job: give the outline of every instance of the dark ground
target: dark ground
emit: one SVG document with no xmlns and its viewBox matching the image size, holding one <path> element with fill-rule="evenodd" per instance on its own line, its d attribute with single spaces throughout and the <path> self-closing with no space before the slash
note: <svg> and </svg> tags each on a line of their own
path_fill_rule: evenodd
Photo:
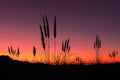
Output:
<svg viewBox="0 0 120 80">
<path fill-rule="evenodd" d="M 26 62 L 17 61 L 13 60 L 7 56 L 0 56 L 0 80 L 6 80 L 4 79 L 13 80 L 45 80 L 45 79 L 49 80 L 53 79 L 51 80 L 63 80 L 65 79 L 70 80 L 68 79 L 75 80 L 102 80 L 106 79 L 109 80 L 107 79 L 114 80 L 120 80 L 120 63 L 111 64 L 107 64 L 91 65 L 50 65 L 39 63 L 34 64 Z"/>
</svg>

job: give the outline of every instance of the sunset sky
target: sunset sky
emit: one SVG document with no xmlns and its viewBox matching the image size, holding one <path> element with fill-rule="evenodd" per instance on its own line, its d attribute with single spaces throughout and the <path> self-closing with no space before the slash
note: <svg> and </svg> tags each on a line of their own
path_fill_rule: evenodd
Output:
<svg viewBox="0 0 120 80">
<path fill-rule="evenodd" d="M 51 45 L 51 53 L 53 53 L 53 23 L 54 17 L 56 14 L 57 22 L 57 53 L 61 52 L 61 45 L 62 41 L 63 41 L 69 37 L 70 38 L 71 52 L 75 54 L 83 57 L 83 60 L 87 60 L 89 61 L 95 58 L 95 51 L 93 47 L 93 46 L 95 39 L 96 34 L 99 34 L 102 41 L 102 46 L 100 50 L 102 60 L 108 60 L 108 53 L 112 52 L 114 50 L 120 50 L 120 1 L 118 0 L 65 0 L 17 0 L 0 0 L 0 53 L 3 54 L 8 54 L 8 52 L 7 47 L 12 45 L 15 48 L 19 47 L 21 52 L 21 57 L 25 57 L 27 59 L 31 59 L 29 58 L 33 57 L 32 51 L 32 47 L 35 45 L 37 49 L 37 56 L 40 56 L 41 53 L 43 53 L 43 48 L 42 50 L 40 35 L 39 24 L 43 25 L 42 18 L 42 16 L 46 14 L 48 18 L 50 25 L 50 33 L 51 39 L 50 37 Z M 120 56 L 117 56 L 117 57 L 119 61 Z"/>
</svg>

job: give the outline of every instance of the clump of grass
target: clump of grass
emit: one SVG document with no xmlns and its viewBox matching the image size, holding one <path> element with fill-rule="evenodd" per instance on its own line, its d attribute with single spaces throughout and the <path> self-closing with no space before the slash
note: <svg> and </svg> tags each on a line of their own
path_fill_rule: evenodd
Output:
<svg viewBox="0 0 120 80">
<path fill-rule="evenodd" d="M 40 25 L 41 39 L 43 48 L 46 54 L 47 52 L 47 56 L 45 53 L 45 55 L 48 60 L 48 64 L 50 61 L 50 35 L 49 24 L 47 16 L 45 15 L 46 16 L 42 16 L 43 23 L 44 31 L 42 29 L 41 25 Z M 56 56 L 56 38 L 57 34 L 56 29 L 56 16 L 54 16 L 54 30 L 53 31 L 54 35 L 53 33 L 54 39 L 54 55 Z M 55 58 L 56 58 L 57 57 L 55 57 Z"/>
<path fill-rule="evenodd" d="M 60 53 L 55 54 L 57 55 L 52 55 L 53 59 L 54 59 L 54 63 L 57 65 L 64 64 L 70 64 L 75 63 L 75 60 L 76 56 L 74 54 L 70 53 L 70 39 L 69 38 L 67 39 L 66 40 L 62 42 L 62 52 Z"/>
<path fill-rule="evenodd" d="M 11 54 L 14 56 L 16 52 L 16 49 L 15 51 L 11 45 L 10 50 Z"/>
<path fill-rule="evenodd" d="M 75 58 L 76 56 L 72 53 L 67 53 L 65 57 L 63 52 L 63 59 L 62 57 L 63 61 L 63 64 L 75 64 Z"/>
<path fill-rule="evenodd" d="M 75 58 L 77 57 L 74 54 L 70 53 L 69 54 L 66 54 L 66 57 L 64 52 L 57 53 L 56 56 L 53 53 L 52 58 L 54 62 L 52 63 L 56 65 L 61 65 L 61 64 L 74 64 L 75 63 Z M 56 58 L 55 58 L 56 57 Z"/>
<path fill-rule="evenodd" d="M 70 39 L 69 38 L 64 41 L 66 42 L 62 42 L 62 51 L 64 55 L 64 59 L 63 57 L 64 61 L 63 59 L 64 63 L 66 63 L 66 56 L 70 51 L 70 46 L 69 41 Z"/>
<path fill-rule="evenodd" d="M 94 48 L 96 51 L 96 61 L 97 65 L 99 62 L 100 64 L 99 55 L 100 57 L 99 50 L 101 47 L 101 40 L 99 36 L 100 35 L 96 35 L 96 39 L 94 43 Z"/>
<path fill-rule="evenodd" d="M 54 53 L 52 56 L 53 62 L 54 60 L 53 64 L 57 65 L 62 64 L 62 55 L 63 57 L 62 53 L 58 53 L 55 55 Z"/>
<path fill-rule="evenodd" d="M 115 59 L 118 54 L 118 51 L 115 51 L 115 50 L 111 53 L 109 53 L 109 56 L 112 60 L 113 58 L 113 63 L 115 63 Z"/>
<path fill-rule="evenodd" d="M 83 64 L 83 58 L 82 57 L 76 56 L 76 63 L 79 64 Z"/>
<path fill-rule="evenodd" d="M 20 55 L 20 50 L 18 46 L 17 50 L 13 49 L 12 45 L 10 48 L 8 45 L 8 51 L 10 55 L 10 56 L 14 57 L 14 56 L 18 57 L 18 60 Z"/>
<path fill-rule="evenodd" d="M 65 63 L 63 64 L 65 64 L 68 59 L 69 62 L 70 58 L 67 58 L 71 56 L 69 55 L 68 55 L 70 51 L 70 44 L 69 43 L 70 39 L 69 38 L 64 41 L 66 42 L 62 42 L 62 54 L 60 53 L 56 53 L 56 39 L 57 35 L 56 24 L 56 16 L 54 16 L 54 27 L 53 31 L 54 41 L 54 55 L 51 56 L 54 58 L 55 64 Z M 50 63 L 50 58 L 51 60 L 50 55 L 50 36 L 49 23 L 46 15 L 44 16 L 42 16 L 43 24 L 43 30 L 40 24 L 40 30 L 41 36 L 42 46 L 44 50 L 44 54 L 45 52 L 44 56 L 46 56 L 43 58 L 46 58 L 48 63 Z"/>
</svg>

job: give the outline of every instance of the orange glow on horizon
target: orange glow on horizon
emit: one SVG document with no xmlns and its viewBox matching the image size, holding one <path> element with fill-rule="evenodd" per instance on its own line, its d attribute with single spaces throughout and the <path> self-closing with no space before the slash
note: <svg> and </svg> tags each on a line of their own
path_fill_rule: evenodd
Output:
<svg viewBox="0 0 120 80">
<path fill-rule="evenodd" d="M 9 53 L 3 54 L 0 55 L 7 55 L 11 57 L 12 59 L 22 61 L 27 61 L 31 63 L 42 62 L 42 63 L 46 63 L 46 60 L 45 53 L 42 53 L 36 54 L 35 58 L 32 53 L 31 51 L 31 54 L 30 54 L 26 52 L 27 53 L 22 53 L 19 57 L 19 58 L 15 56 L 11 55 L 7 54 Z M 77 56 L 82 57 L 83 61 L 82 59 L 82 63 L 87 64 L 95 64 L 96 62 L 96 56 L 95 58 L 96 54 L 95 53 L 90 55 L 87 55 L 87 53 L 81 54 L 83 55 L 79 54 L 76 54 L 76 56 L 73 52 L 73 56 L 69 56 L 71 57 L 67 59 L 71 59 L 71 63 L 69 60 L 65 62 L 67 63 L 70 64 L 68 63 L 74 64 L 78 64 L 81 62 L 76 62 L 76 58 Z M 108 63 L 119 62 L 120 61 L 119 56 L 120 58 L 119 54 L 118 57 L 117 55 L 115 59 L 111 59 L 108 55 L 109 54 L 104 54 L 104 57 L 101 52 L 100 61 L 102 63 Z M 55 53 L 52 53 L 50 59 L 50 64 L 55 64 L 55 61 L 53 55 Z M 62 64 L 61 60 L 59 64 Z M 65 53 L 60 53 L 63 54 Z M 71 52 L 70 54 L 72 54 Z"/>
<path fill-rule="evenodd" d="M 41 45 L 41 41 L 37 42 L 34 43 L 36 44 L 31 43 L 33 44 L 28 44 L 30 43 L 29 41 L 26 46 L 26 43 L 24 46 L 23 44 L 25 43 L 19 44 L 21 43 L 14 44 L 12 45 L 14 49 L 17 49 L 19 47 L 20 49 L 20 54 L 21 52 L 19 59 L 18 58 L 14 56 L 14 57 L 9 55 L 7 48 L 7 46 L 9 43 L 4 44 L 4 43 L 0 45 L 1 49 L 0 51 L 1 55 L 8 55 L 14 59 L 17 60 L 15 59 L 22 61 L 27 61 L 33 63 L 37 62 L 41 62 L 46 63 L 44 56 L 44 54 L 45 54 L 43 49 Z M 86 43 L 83 43 L 81 44 L 85 46 L 79 46 L 79 44 L 77 45 L 78 42 L 72 41 L 71 39 L 70 43 L 71 47 L 70 53 L 75 55 L 74 56 L 73 58 L 72 56 L 71 60 L 74 60 L 70 63 L 74 64 L 76 64 L 80 63 L 75 61 L 75 56 L 78 57 L 76 56 L 82 57 L 82 59 L 83 63 L 87 64 L 91 64 L 96 63 L 96 53 L 94 49 L 93 50 L 93 45 L 92 41 L 93 43 L 92 39 L 91 41 Z M 116 62 L 114 61 L 118 62 L 120 61 L 119 57 L 120 57 L 119 53 L 118 56 L 116 56 L 115 60 L 110 58 L 108 55 L 108 53 L 110 53 L 115 50 L 120 50 L 113 47 L 109 48 L 111 47 L 108 47 L 112 45 L 106 46 L 107 44 L 104 43 L 102 46 L 102 48 L 100 50 L 100 59 L 101 63 L 112 63 L 113 61 Z M 58 38 L 57 43 L 56 49 L 57 53 L 61 53 L 61 41 L 63 41 L 59 39 Z M 53 56 L 54 53 L 54 47 L 53 43 L 54 44 L 52 39 L 51 38 L 50 53 L 52 53 Z M 32 52 L 33 46 L 30 45 L 35 45 L 37 50 L 36 55 L 35 59 Z M 52 56 L 51 57 L 51 64 L 54 64 L 54 60 Z M 20 46 L 16 46 L 16 45 L 20 45 Z M 87 41 L 82 41 L 85 42 Z M 71 62 L 66 62 L 69 63 Z M 88 45 L 90 46 L 87 46 Z M 62 62 L 61 63 L 62 65 Z"/>
</svg>

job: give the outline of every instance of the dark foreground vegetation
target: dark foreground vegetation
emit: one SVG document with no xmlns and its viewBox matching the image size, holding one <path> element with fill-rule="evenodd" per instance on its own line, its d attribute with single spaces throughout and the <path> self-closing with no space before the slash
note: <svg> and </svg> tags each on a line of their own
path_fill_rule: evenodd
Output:
<svg viewBox="0 0 120 80">
<path fill-rule="evenodd" d="M 94 80 L 92 79 L 99 80 L 110 79 L 114 80 L 118 80 L 120 72 L 120 63 L 110 64 L 105 64 L 89 65 L 50 65 L 39 63 L 32 63 L 19 61 L 13 60 L 9 57 L 7 56 L 0 56 L 0 78 L 2 78 L 4 80 L 6 79 L 11 80 L 32 80 L 30 79 L 35 80 L 45 80 L 43 79 L 52 80 L 50 79 L 55 80 L 55 79 L 58 80 L 63 80 L 65 79 L 70 80 L 68 79 L 77 80 Z"/>
</svg>

